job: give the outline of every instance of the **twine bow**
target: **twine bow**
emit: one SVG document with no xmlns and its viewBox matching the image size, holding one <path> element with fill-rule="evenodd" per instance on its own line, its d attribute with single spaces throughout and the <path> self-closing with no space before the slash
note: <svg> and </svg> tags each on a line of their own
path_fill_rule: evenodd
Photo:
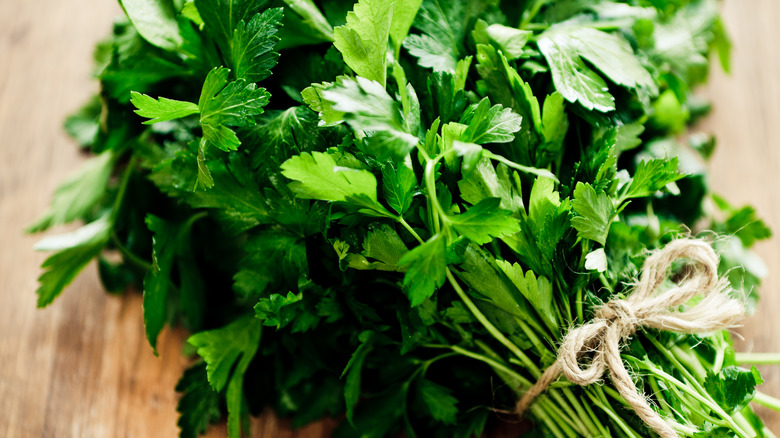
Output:
<svg viewBox="0 0 780 438">
<path fill-rule="evenodd" d="M 570 382 L 580 385 L 595 384 L 608 369 L 616 389 L 646 424 L 664 438 L 675 438 L 679 437 L 672 425 L 664 420 L 649 404 L 644 395 L 638 393 L 637 388 L 620 357 L 621 343 L 642 327 L 688 334 L 706 333 L 733 327 L 744 315 L 744 308 L 741 302 L 729 296 L 729 287 L 727 279 L 719 279 L 717 273 L 719 259 L 709 244 L 693 239 L 680 239 L 671 242 L 646 259 L 639 282 L 627 298 L 613 300 L 599 307 L 592 321 L 568 332 L 559 350 L 557 359 L 517 403 L 516 410 L 521 416 L 536 398 L 562 373 Z M 657 291 L 666 278 L 668 268 L 678 259 L 689 260 L 688 273 L 673 287 L 664 291 Z M 685 310 L 678 309 L 696 296 L 701 296 L 700 300 Z M 587 353 L 592 353 L 592 358 L 587 367 L 580 363 L 580 358 Z"/>
</svg>

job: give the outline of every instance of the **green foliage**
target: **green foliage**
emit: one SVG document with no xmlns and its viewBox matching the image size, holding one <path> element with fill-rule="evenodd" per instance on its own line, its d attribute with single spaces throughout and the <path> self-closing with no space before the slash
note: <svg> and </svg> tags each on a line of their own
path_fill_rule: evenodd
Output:
<svg viewBox="0 0 780 438">
<path fill-rule="evenodd" d="M 588 323 L 600 304 L 629 295 L 648 253 L 689 229 L 710 229 L 722 260 L 719 270 L 754 308 L 757 288 L 767 269 L 749 248 L 772 234 L 753 207 L 734 207 L 708 190 L 705 165 L 715 140 L 693 135 L 683 149 L 685 130 L 700 114 L 702 106 L 689 97 L 693 87 L 706 79 L 711 51 L 727 66 L 730 46 L 714 1 L 621 1 L 363 0 L 357 1 L 121 0 L 127 19 L 118 21 L 95 55 L 102 92 L 66 121 L 66 131 L 96 155 L 56 191 L 50 207 L 29 230 L 39 231 L 78 220 L 87 224 L 69 233 L 44 239 L 36 248 L 55 252 L 44 262 L 38 293 L 38 306 L 46 306 L 95 258 L 105 288 L 116 292 L 143 287 L 144 330 L 153 350 L 163 327 L 181 325 L 192 333 L 187 351 L 200 357 L 178 383 L 181 437 L 201 435 L 227 411 L 228 437 L 237 438 L 248 431 L 248 415 L 270 406 L 297 427 L 326 416 L 341 419 L 334 437 L 480 437 L 496 411 L 513 411 L 517 399 L 556 358 L 558 346 L 570 328 Z M 649 329 L 635 332 L 620 351 L 641 393 L 686 436 L 764 436 L 763 425 L 748 405 L 762 379 L 756 371 L 737 368 L 728 332 L 683 336 Z M 559 381 L 531 408 L 532 436 L 643 436 L 651 434 L 606 377 L 601 385 L 579 386 Z M 669 282 L 686 272 L 676 265 Z"/>
<path fill-rule="evenodd" d="M 258 348 L 260 340 L 262 327 L 260 321 L 250 316 L 240 318 L 222 328 L 198 333 L 190 337 L 187 341 L 195 348 L 206 364 L 207 380 L 215 392 L 221 392 L 226 389 L 226 393 L 228 416 L 228 436 L 232 438 L 240 438 L 242 426 L 248 413 L 243 389 L 245 374 Z"/>
</svg>

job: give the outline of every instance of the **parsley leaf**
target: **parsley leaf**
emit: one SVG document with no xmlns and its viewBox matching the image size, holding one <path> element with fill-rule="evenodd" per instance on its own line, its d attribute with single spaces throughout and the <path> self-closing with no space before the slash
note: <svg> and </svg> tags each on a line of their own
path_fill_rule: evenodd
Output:
<svg viewBox="0 0 780 438">
<path fill-rule="evenodd" d="M 397 164 L 390 162 L 382 167 L 382 182 L 383 194 L 389 206 L 401 216 L 411 207 L 414 195 L 414 189 L 418 183 L 415 173 L 411 167 L 411 163 L 404 162 Z"/>
<path fill-rule="evenodd" d="M 332 154 L 318 152 L 300 154 L 288 160 L 282 164 L 282 174 L 293 181 L 289 187 L 300 197 L 306 199 L 317 199 L 332 202 L 343 202 L 361 208 L 361 212 L 368 214 L 384 216 L 393 216 L 377 201 L 377 182 L 375 176 L 367 170 L 357 169 L 337 165 Z"/>
<path fill-rule="evenodd" d="M 218 393 L 211 388 L 208 382 L 205 362 L 200 362 L 187 369 L 176 385 L 176 391 L 182 393 L 177 406 L 177 411 L 181 414 L 177 423 L 181 431 L 180 438 L 196 438 L 205 433 L 209 426 L 217 422 L 221 416 L 220 404 L 221 400 Z"/>
<path fill-rule="evenodd" d="M 38 279 L 40 286 L 36 292 L 38 296 L 37 307 L 44 307 L 51 303 L 91 260 L 99 255 L 108 242 L 112 225 L 107 214 L 100 218 L 70 233 L 49 237 L 42 240 L 35 245 L 35 249 L 41 251 L 57 251 L 43 262 L 42 267 L 44 271 Z"/>
<path fill-rule="evenodd" d="M 152 246 L 153 250 L 152 255 L 153 266 L 145 275 L 143 285 L 143 298 L 144 322 L 147 338 L 156 355 L 157 338 L 169 316 L 170 292 L 177 287 L 173 284 L 175 267 L 180 278 L 177 299 L 188 311 L 186 316 L 192 321 L 199 321 L 205 304 L 202 290 L 200 286 L 201 279 L 197 269 L 188 269 L 186 260 L 190 247 L 189 242 L 191 228 L 199 216 L 194 216 L 182 223 L 173 223 L 150 214 L 146 218 L 146 224 L 153 235 Z"/>
<path fill-rule="evenodd" d="M 752 400 L 755 395 L 755 387 L 763 382 L 760 372 L 755 366 L 749 370 L 734 366 L 724 367 L 717 375 L 708 370 L 704 386 L 708 392 L 718 404 L 730 414 L 738 411 L 745 407 Z"/>
<path fill-rule="evenodd" d="M 200 110 L 197 105 L 193 103 L 169 99 L 162 97 L 155 99 L 149 96 L 133 91 L 130 100 L 133 105 L 138 109 L 135 111 L 139 116 L 151 119 L 143 122 L 145 124 L 151 124 L 178 119 L 194 114 L 198 114 Z"/>
<path fill-rule="evenodd" d="M 497 198 L 487 198 L 472 207 L 462 214 L 448 217 L 448 221 L 452 224 L 453 228 L 460 234 L 479 244 L 489 243 L 493 238 L 513 234 L 519 231 L 520 227 L 518 221 L 511 217 L 511 212 L 499 208 L 501 200 Z"/>
<path fill-rule="evenodd" d="M 241 426 L 248 413 L 243 394 L 244 376 L 257 351 L 261 337 L 262 327 L 261 322 L 252 316 L 246 316 L 218 329 L 201 332 L 191 336 L 187 341 L 197 349 L 197 353 L 205 360 L 208 380 L 215 392 L 220 392 L 227 387 L 228 429 L 228 437 L 233 438 L 239 438 L 241 434 Z"/>
<path fill-rule="evenodd" d="M 242 79 L 228 83 L 229 70 L 224 68 L 215 68 L 209 74 L 204 83 L 198 106 L 200 110 L 200 120 L 204 136 L 210 143 L 225 151 L 237 149 L 241 142 L 233 131 L 226 126 L 242 127 L 255 125 L 254 116 L 262 114 L 264 106 L 268 104 L 270 95 L 264 88 L 257 89 L 254 83 L 248 83 Z"/>
<path fill-rule="evenodd" d="M 51 204 L 45 213 L 40 217 L 28 228 L 26 232 L 36 232 L 43 231 L 53 226 L 71 222 L 77 219 L 85 219 L 97 207 L 106 195 L 106 188 L 114 166 L 117 156 L 113 151 L 107 151 L 85 162 L 81 170 L 67 178 L 55 191 Z"/>
<path fill-rule="evenodd" d="M 514 140 L 514 133 L 518 132 L 521 128 L 521 117 L 516 114 L 509 108 L 504 108 L 500 105 L 490 106 L 489 98 L 484 98 L 475 106 L 470 107 L 466 112 L 461 119 L 461 123 L 468 125 L 462 137 L 463 141 L 479 144 L 496 143 L 506 143 Z"/>
<path fill-rule="evenodd" d="M 242 78 L 251 83 L 258 82 L 270 76 L 272 68 L 276 65 L 279 54 L 271 50 L 279 41 L 277 34 L 283 14 L 283 8 L 275 8 L 266 10 L 259 14 L 254 15 L 247 23 L 240 21 L 234 31 L 232 41 L 232 63 L 236 78 Z"/>
<path fill-rule="evenodd" d="M 579 238 L 589 239 L 600 243 L 605 244 L 610 225 L 616 213 L 612 201 L 604 191 L 597 192 L 590 184 L 579 182 L 573 192 L 572 209 L 579 215 L 571 218 L 571 224 L 578 232 Z"/>
<path fill-rule="evenodd" d="M 176 50 L 182 42 L 175 16 L 174 6 L 172 0 L 119 0 L 120 4 L 137 31 L 151 44 L 166 50 Z"/>
<path fill-rule="evenodd" d="M 614 97 L 607 91 L 607 84 L 598 74 L 585 65 L 582 59 L 586 59 L 608 78 L 617 84 L 632 88 L 647 96 L 658 94 L 657 85 L 646 69 L 639 63 L 627 41 L 617 35 L 586 27 L 563 27 L 553 28 L 543 34 L 538 41 L 539 49 L 548 61 L 557 90 L 570 102 L 578 102 L 586 108 L 606 112 L 615 110 Z"/>
<path fill-rule="evenodd" d="M 359 0 L 354 6 L 354 10 L 347 14 L 346 25 L 334 28 L 334 44 L 344 58 L 345 63 L 358 75 L 371 81 L 376 81 L 384 88 L 386 81 L 387 59 L 387 48 L 393 16 L 394 2 L 387 0 Z"/>
<path fill-rule="evenodd" d="M 346 376 L 344 391 L 346 406 L 346 414 L 348 421 L 354 425 L 354 409 L 360 397 L 362 368 L 367 355 L 371 352 L 374 332 L 366 331 L 359 335 L 360 344 L 356 350 L 354 351 L 341 376 L 342 378 Z"/>
<path fill-rule="evenodd" d="M 402 257 L 398 263 L 401 266 L 407 266 L 407 271 L 403 283 L 409 297 L 412 307 L 419 306 L 426 299 L 432 296 L 436 290 L 444 284 L 446 264 L 446 247 L 444 237 L 436 235 L 424 243 L 411 250 Z"/>
<path fill-rule="evenodd" d="M 454 425 L 456 422 L 458 410 L 457 406 L 458 400 L 452 396 L 452 391 L 445 387 L 435 383 L 430 380 L 420 377 L 416 383 L 417 395 L 422 401 L 432 418 L 445 424 Z"/>
<path fill-rule="evenodd" d="M 330 103 L 330 110 L 340 113 L 345 121 L 356 130 L 365 132 L 371 138 L 367 146 L 369 152 L 381 159 L 391 157 L 397 160 L 403 159 L 417 144 L 419 140 L 414 135 L 410 134 L 401 111 L 396 102 L 379 83 L 365 79 L 358 76 L 355 80 L 345 78 L 332 87 L 325 89 L 321 92 L 322 98 Z"/>
</svg>

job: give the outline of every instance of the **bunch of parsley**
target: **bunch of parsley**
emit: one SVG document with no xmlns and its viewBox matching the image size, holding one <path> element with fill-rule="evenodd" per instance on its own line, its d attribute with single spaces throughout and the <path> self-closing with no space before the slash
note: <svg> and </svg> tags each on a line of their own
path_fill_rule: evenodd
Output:
<svg viewBox="0 0 780 438">
<path fill-rule="evenodd" d="M 145 331 L 152 348 L 165 324 L 181 324 L 193 332 L 190 353 L 199 357 L 178 383 L 181 437 L 194 437 L 227 412 L 229 436 L 239 438 L 249 415 L 269 405 L 299 425 L 330 415 L 345 419 L 334 436 L 478 436 L 496 411 L 511 410 L 516 400 L 556 358 L 556 347 L 569 328 L 588 321 L 596 305 L 627 293 L 648 252 L 689 229 L 714 231 L 723 271 L 737 289 L 753 291 L 764 269 L 749 248 L 771 234 L 750 207 L 735 208 L 708 190 L 704 163 L 715 143 L 705 135 L 682 134 L 709 107 L 690 91 L 706 79 L 711 51 L 728 68 L 729 45 L 714 0 L 549 1 L 445 0 L 120 0 L 127 17 L 115 23 L 112 36 L 98 46 L 95 56 L 102 92 L 66 122 L 66 129 L 95 156 L 56 192 L 50 209 L 30 229 L 36 231 L 80 219 L 88 224 L 69 234 L 43 239 L 37 249 L 57 251 L 44 262 L 38 293 L 38 306 L 47 306 L 91 260 L 97 259 L 102 282 L 109 291 L 143 290 Z M 681 436 L 772 437 L 748 405 L 761 378 L 757 371 L 737 367 L 728 332 L 699 337 L 646 330 L 633 336 L 622 357 L 661 416 L 678 423 Z M 560 380 L 531 407 L 532 436 L 652 436 L 609 383 L 579 387 Z"/>
</svg>

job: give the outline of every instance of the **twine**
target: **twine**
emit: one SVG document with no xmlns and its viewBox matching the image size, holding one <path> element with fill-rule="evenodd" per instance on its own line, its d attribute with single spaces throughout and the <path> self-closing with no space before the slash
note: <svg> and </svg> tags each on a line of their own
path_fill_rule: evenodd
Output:
<svg viewBox="0 0 780 438">
<path fill-rule="evenodd" d="M 733 327 L 744 315 L 745 310 L 741 302 L 729 296 L 728 280 L 718 278 L 717 271 L 719 259 L 709 244 L 688 238 L 673 241 L 647 258 L 639 282 L 626 299 L 615 299 L 599 307 L 592 321 L 568 332 L 559 350 L 557 360 L 522 397 L 517 404 L 516 413 L 523 415 L 536 397 L 546 390 L 550 384 L 562 374 L 572 383 L 584 386 L 598 381 L 608 369 L 615 388 L 642 420 L 663 438 L 679 438 L 672 423 L 666 421 L 652 408 L 643 394 L 639 394 L 636 386 L 620 357 L 621 343 L 642 327 L 687 334 L 701 334 Z M 690 269 L 682 280 L 675 286 L 665 291 L 657 291 L 666 278 L 668 269 L 676 260 L 688 259 Z M 679 308 L 698 295 L 702 298 L 683 311 Z M 580 358 L 587 353 L 592 353 L 591 360 L 587 365 L 581 363 Z"/>
</svg>

